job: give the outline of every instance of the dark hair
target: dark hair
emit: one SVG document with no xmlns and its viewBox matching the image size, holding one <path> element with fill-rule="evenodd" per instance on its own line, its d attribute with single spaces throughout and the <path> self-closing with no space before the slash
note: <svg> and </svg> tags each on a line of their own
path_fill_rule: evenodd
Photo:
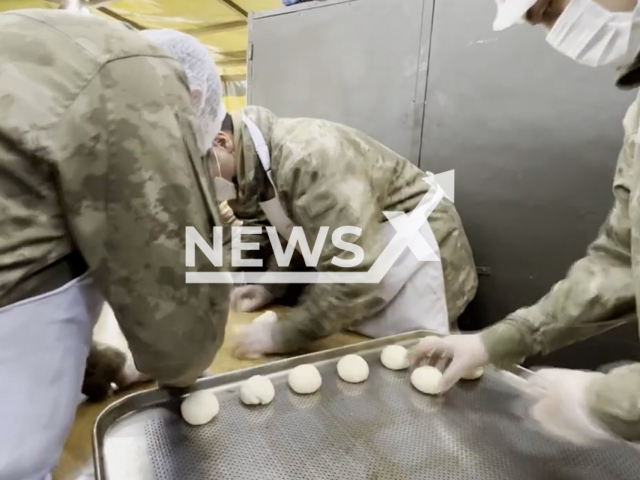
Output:
<svg viewBox="0 0 640 480">
<path fill-rule="evenodd" d="M 226 131 L 232 133 L 234 133 L 234 129 L 233 125 L 232 116 L 227 113 L 224 119 L 223 120 L 221 128 L 222 131 Z"/>
</svg>

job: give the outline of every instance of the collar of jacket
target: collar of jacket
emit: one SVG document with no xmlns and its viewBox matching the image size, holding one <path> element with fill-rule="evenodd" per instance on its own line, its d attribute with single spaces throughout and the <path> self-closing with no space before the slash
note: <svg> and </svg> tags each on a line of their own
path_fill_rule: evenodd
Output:
<svg viewBox="0 0 640 480">
<path fill-rule="evenodd" d="M 631 90 L 640 87 L 640 52 L 632 64 L 619 70 L 620 74 L 616 82 L 616 86 L 621 89 L 626 90 Z"/>
<path fill-rule="evenodd" d="M 262 182 L 256 180 L 256 167 L 259 159 L 248 129 L 243 121 L 243 116 L 246 116 L 255 123 L 269 146 L 273 127 L 276 117 L 264 107 L 246 107 L 232 115 L 234 130 L 234 147 L 236 151 L 235 159 L 236 165 L 237 199 L 227 202 L 239 218 L 258 218 L 263 216 L 258 199 Z"/>
</svg>

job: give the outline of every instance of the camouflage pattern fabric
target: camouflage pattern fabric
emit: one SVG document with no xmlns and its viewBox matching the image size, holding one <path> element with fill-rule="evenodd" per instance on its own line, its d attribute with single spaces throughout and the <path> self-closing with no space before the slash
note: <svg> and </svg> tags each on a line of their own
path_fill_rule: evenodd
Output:
<svg viewBox="0 0 640 480">
<path fill-rule="evenodd" d="M 518 310 L 502 321 L 486 329 L 482 334 L 492 361 L 499 365 L 518 363 L 528 356 L 539 353 L 544 354 L 603 332 L 627 320 L 637 321 L 636 305 L 639 292 L 637 277 L 640 273 L 640 251 L 639 247 L 640 201 L 638 153 L 637 138 L 640 126 L 640 107 L 637 99 L 628 111 L 623 122 L 625 133 L 624 143 L 618 161 L 613 184 L 614 205 L 596 240 L 588 248 L 586 256 L 574 263 L 565 278 L 559 282 L 535 305 Z M 588 401 L 593 413 L 615 432 L 628 440 L 640 441 L 640 364 L 633 364 L 614 369 L 591 386 Z"/>
<path fill-rule="evenodd" d="M 228 307 L 229 286 L 185 284 L 185 226 L 194 226 L 203 234 L 222 224 L 205 164 L 196 147 L 188 88 L 180 66 L 165 53 L 119 23 L 59 10 L 23 10 L 0 14 L 0 183 L 0 296 L 20 285 L 23 280 L 73 251 L 79 250 L 117 317 L 134 356 L 137 368 L 166 386 L 189 386 L 210 364 L 223 339 Z M 198 253 L 194 270 L 211 271 L 211 262 Z"/>
<path fill-rule="evenodd" d="M 431 187 L 422 180 L 426 174 L 410 162 L 364 134 L 346 126 L 326 121 L 302 118 L 292 119 L 278 118 L 265 108 L 247 107 L 233 116 L 238 176 L 239 199 L 227 202 L 244 225 L 269 225 L 258 203 L 256 184 L 261 183 L 260 172 L 256 170 L 257 155 L 248 131 L 242 122 L 242 113 L 256 123 L 269 146 L 274 181 L 285 210 L 295 224 L 303 227 L 310 245 L 314 245 L 320 226 L 328 226 L 329 230 L 317 267 L 318 272 L 341 270 L 330 262 L 333 257 L 348 259 L 354 254 L 336 248 L 330 240 L 334 229 L 343 226 L 355 226 L 362 229 L 362 236 L 343 235 L 345 240 L 361 246 L 366 254 L 361 265 L 351 270 L 368 271 L 383 249 L 380 228 L 385 219 L 383 211 L 411 212 Z M 367 313 L 380 305 L 376 284 L 314 284 L 302 304 L 293 309 L 279 326 L 276 341 L 278 351 L 292 351 L 310 341 L 336 332 L 366 317 Z M 471 250 L 459 217 L 452 203 L 444 198 L 428 220 L 439 244 L 443 267 L 449 316 L 452 324 L 475 295 L 478 280 Z M 290 270 L 299 270 L 302 266 L 301 255 L 291 261 Z M 263 245 L 268 242 L 266 234 L 259 238 L 243 238 L 243 242 L 257 241 Z M 284 270 L 270 257 L 267 262 L 269 270 Z"/>
</svg>

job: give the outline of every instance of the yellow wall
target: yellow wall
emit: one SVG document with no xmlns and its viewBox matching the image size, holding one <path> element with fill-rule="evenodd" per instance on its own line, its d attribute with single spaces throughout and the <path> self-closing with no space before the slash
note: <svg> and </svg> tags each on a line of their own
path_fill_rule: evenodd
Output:
<svg viewBox="0 0 640 480">
<path fill-rule="evenodd" d="M 222 97 L 226 108 L 229 113 L 232 113 L 246 106 L 246 96 L 234 96 L 232 97 Z"/>
<path fill-rule="evenodd" d="M 202 26 L 239 20 L 223 3 L 209 0 L 127 0 L 111 2 L 106 5 L 112 10 L 149 28 L 173 28 L 187 32 L 191 29 Z M 217 62 L 223 59 L 218 52 L 226 50 L 239 51 L 247 48 L 246 28 L 197 38 L 210 50 L 213 59 Z M 246 83 L 242 81 L 223 81 L 223 100 L 228 111 L 233 112 L 246 106 Z M 53 1 L 41 0 L 0 0 L 0 11 L 33 8 L 58 9 L 59 5 Z M 222 76 L 241 77 L 247 72 L 245 66 L 220 66 L 219 71 Z M 281 0 L 245 0 L 245 7 L 253 6 L 252 10 L 260 10 L 272 7 Z M 91 12 L 103 18 L 112 18 L 92 7 Z"/>
<path fill-rule="evenodd" d="M 246 104 L 246 81 L 233 81 L 235 80 L 225 81 L 223 76 L 223 100 L 228 112 L 233 112 L 243 108 Z"/>
</svg>

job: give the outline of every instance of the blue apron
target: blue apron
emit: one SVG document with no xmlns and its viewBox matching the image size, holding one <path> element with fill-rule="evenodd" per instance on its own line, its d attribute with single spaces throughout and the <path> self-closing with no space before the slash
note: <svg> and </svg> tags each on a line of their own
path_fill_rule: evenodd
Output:
<svg viewBox="0 0 640 480">
<path fill-rule="evenodd" d="M 2 383 L 2 398 L 0 402 L 0 480 L 44 480 L 49 478 L 58 461 L 75 416 L 75 411 L 80 399 L 85 366 L 91 344 L 93 328 L 97 320 L 104 301 L 96 285 L 87 273 L 54 291 L 10 305 L 0 309 L 0 379 Z"/>
</svg>

